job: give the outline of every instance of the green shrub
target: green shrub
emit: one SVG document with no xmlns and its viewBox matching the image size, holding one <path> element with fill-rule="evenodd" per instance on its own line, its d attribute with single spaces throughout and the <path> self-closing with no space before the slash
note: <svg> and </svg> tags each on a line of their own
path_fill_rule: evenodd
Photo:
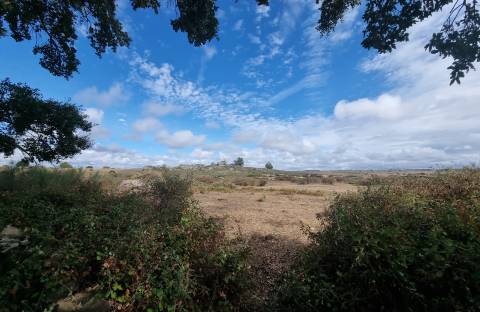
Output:
<svg viewBox="0 0 480 312">
<path fill-rule="evenodd" d="M 473 169 L 442 173 L 427 177 L 411 177 L 397 178 L 376 186 L 372 186 L 361 192 L 338 196 L 327 212 L 319 218 L 322 223 L 321 231 L 311 234 L 312 244 L 280 285 L 277 310 L 289 311 L 480 311 L 480 171 Z"/>
<path fill-rule="evenodd" d="M 59 168 L 66 169 L 72 169 L 73 167 L 70 163 L 66 162 L 62 162 L 61 164 L 60 162 Z"/>
<path fill-rule="evenodd" d="M 273 168 L 273 166 L 271 162 L 269 161 L 265 164 L 265 168 L 269 170 L 272 170 Z"/>
<path fill-rule="evenodd" d="M 188 179 L 165 173 L 158 182 L 152 178 L 145 192 L 119 194 L 103 192 L 96 176 L 87 178 L 78 170 L 60 171 L 38 168 L 0 171 L 0 230 L 10 225 L 20 229 L 22 235 L 17 246 L 0 255 L 0 311 L 40 311 L 53 309 L 58 300 L 93 286 L 99 289 L 98 296 L 107 300 L 117 310 L 181 311 L 231 309 L 239 304 L 243 290 L 246 286 L 246 250 L 240 245 L 231 243 L 225 239 L 218 224 L 203 215 L 191 199 Z M 163 218 L 169 216 L 168 222 Z"/>
</svg>

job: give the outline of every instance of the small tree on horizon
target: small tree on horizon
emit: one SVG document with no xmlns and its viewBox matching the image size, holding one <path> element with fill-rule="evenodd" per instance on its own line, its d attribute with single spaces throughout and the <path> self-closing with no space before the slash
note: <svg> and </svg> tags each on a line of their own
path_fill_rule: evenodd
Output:
<svg viewBox="0 0 480 312">
<path fill-rule="evenodd" d="M 243 167 L 244 165 L 244 159 L 242 157 L 238 157 L 234 162 L 233 164 L 236 166 L 238 166 Z"/>
<path fill-rule="evenodd" d="M 72 169 L 73 167 L 70 163 L 66 162 L 62 162 L 61 164 L 60 162 L 59 168 L 66 169 Z"/>
<path fill-rule="evenodd" d="M 265 164 L 265 168 L 271 170 L 273 169 L 273 166 L 271 162 L 269 161 Z"/>
</svg>

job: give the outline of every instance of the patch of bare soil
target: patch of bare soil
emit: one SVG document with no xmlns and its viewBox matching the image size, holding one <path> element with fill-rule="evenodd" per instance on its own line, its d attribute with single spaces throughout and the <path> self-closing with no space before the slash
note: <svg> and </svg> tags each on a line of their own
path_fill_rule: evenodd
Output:
<svg viewBox="0 0 480 312">
<path fill-rule="evenodd" d="M 239 190 L 238 192 L 210 192 L 202 194 L 196 194 L 195 197 L 200 203 L 201 208 L 209 215 L 222 220 L 225 226 L 227 234 L 234 236 L 240 233 L 250 237 L 254 235 L 261 236 L 271 235 L 283 237 L 305 243 L 306 239 L 301 230 L 302 223 L 314 227 L 316 214 L 324 210 L 328 204 L 328 198 L 323 196 L 313 196 L 293 194 L 290 195 L 278 194 L 274 192 L 260 192 L 255 191 L 247 192 Z"/>
<path fill-rule="evenodd" d="M 323 185 L 319 184 L 299 185 L 288 182 L 274 181 L 265 186 L 245 189 L 238 189 L 231 192 L 214 192 L 198 193 L 194 196 L 199 202 L 202 209 L 209 215 L 223 222 L 228 236 L 234 237 L 239 234 L 245 238 L 251 250 L 250 262 L 254 276 L 255 288 L 254 293 L 258 305 L 256 309 L 260 308 L 277 279 L 290 267 L 298 253 L 306 244 L 308 240 L 302 230 L 302 226 L 307 226 L 314 230 L 318 229 L 318 222 L 315 216 L 326 209 L 335 193 L 355 191 L 357 187 L 347 184 Z"/>
</svg>

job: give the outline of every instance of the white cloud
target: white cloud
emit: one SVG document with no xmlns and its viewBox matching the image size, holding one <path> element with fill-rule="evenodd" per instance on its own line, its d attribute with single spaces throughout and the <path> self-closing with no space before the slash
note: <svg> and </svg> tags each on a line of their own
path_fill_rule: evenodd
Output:
<svg viewBox="0 0 480 312">
<path fill-rule="evenodd" d="M 133 123 L 133 129 L 137 132 L 143 133 L 158 129 L 160 126 L 161 128 L 161 124 L 157 119 L 150 117 L 139 119 Z"/>
<path fill-rule="evenodd" d="M 89 87 L 76 93 L 73 97 L 73 101 L 83 105 L 95 105 L 105 107 L 126 102 L 131 96 L 124 90 L 124 86 L 120 83 L 114 83 L 108 90 L 104 91 L 99 91 L 96 86 Z"/>
<path fill-rule="evenodd" d="M 341 101 L 336 104 L 334 112 L 335 117 L 339 119 L 356 119 L 367 118 L 390 119 L 397 119 L 403 115 L 401 99 L 399 96 L 392 96 L 388 94 L 382 94 L 381 96 L 374 100 L 367 99 L 365 98 L 349 102 L 344 100 Z"/>
<path fill-rule="evenodd" d="M 208 121 L 205 123 L 205 127 L 209 129 L 216 129 L 220 128 L 220 124 L 218 122 L 212 121 Z"/>
<path fill-rule="evenodd" d="M 189 130 L 183 130 L 170 133 L 167 131 L 163 130 L 156 133 L 156 140 L 160 143 L 172 148 L 181 148 L 191 146 L 199 145 L 204 142 L 206 137 L 203 135 L 195 135 Z"/>
<path fill-rule="evenodd" d="M 94 108 L 87 108 L 85 109 L 85 113 L 87 116 L 89 121 L 95 124 L 99 124 L 102 122 L 104 114 L 104 111 L 100 109 Z"/>
<path fill-rule="evenodd" d="M 266 161 L 273 161 L 275 168 L 306 169 L 419 168 L 442 166 L 457 166 L 480 162 L 480 107 L 477 100 L 480 96 L 480 73 L 473 71 L 462 81 L 462 85 L 449 87 L 449 73 L 446 68 L 452 61 L 428 54 L 423 47 L 433 32 L 437 30 L 443 20 L 443 16 L 435 15 L 430 19 L 412 28 L 411 41 L 399 44 L 394 53 L 375 56 L 362 62 L 360 69 L 367 73 L 375 72 L 385 77 L 390 87 L 372 97 L 338 101 L 330 116 L 314 110 L 294 118 L 265 117 L 261 108 L 275 110 L 275 103 L 288 100 L 291 95 L 303 90 L 321 89 L 325 76 L 325 66 L 330 60 L 327 41 L 321 41 L 316 30 L 311 26 L 317 21 L 312 18 L 303 24 L 305 49 L 299 57 L 304 58 L 298 71 L 303 70 L 304 77 L 275 94 L 264 92 L 261 97 L 252 92 L 240 92 L 211 86 L 204 88 L 175 76 L 172 68 L 164 64 L 158 67 L 143 60 L 135 66 L 139 69 L 139 83 L 154 97 L 159 97 L 163 102 L 185 103 L 198 117 L 211 123 L 221 124 L 233 135 L 230 143 L 220 142 L 208 145 L 188 130 L 181 135 L 164 132 L 160 137 L 165 141 L 179 142 L 196 141 L 195 145 L 202 144 L 202 150 L 213 153 L 203 160 L 233 159 L 239 155 L 244 155 L 251 165 L 263 166 Z M 201 159 L 200 148 L 195 157 L 189 152 L 185 157 Z M 170 68 L 165 76 L 157 74 L 162 68 Z M 187 146 L 191 143 L 173 143 L 178 146 Z M 151 64 L 144 68 L 140 63 Z"/>
<path fill-rule="evenodd" d="M 104 115 L 104 111 L 100 109 L 94 108 L 86 108 L 84 112 L 87 116 L 87 119 L 95 125 L 92 128 L 90 133 L 90 137 L 95 140 L 104 139 L 108 139 L 110 136 L 110 131 L 102 126 L 101 124 L 103 120 Z"/>
<path fill-rule="evenodd" d="M 143 107 L 145 114 L 152 115 L 159 117 L 165 116 L 170 114 L 174 114 L 179 115 L 184 113 L 188 110 L 184 107 L 179 105 L 175 105 L 170 103 L 160 103 L 156 101 L 147 101 L 143 106 Z"/>
<path fill-rule="evenodd" d="M 203 49 L 206 60 L 210 60 L 214 57 L 217 52 L 216 48 L 212 46 L 204 46 Z"/>
<path fill-rule="evenodd" d="M 243 19 L 241 19 L 237 21 L 234 25 L 233 30 L 236 31 L 241 31 L 243 28 Z"/>
<path fill-rule="evenodd" d="M 333 32 L 329 36 L 329 40 L 334 43 L 339 43 L 345 41 L 350 38 L 351 38 L 357 28 L 354 23 L 357 23 L 357 18 L 359 14 L 360 8 L 358 6 L 353 9 L 349 11 L 345 15 L 343 19 L 335 28 Z"/>
<path fill-rule="evenodd" d="M 269 17 L 270 6 L 261 5 L 257 5 L 256 8 L 257 19 L 256 17 L 257 22 L 261 21 L 264 17 L 265 18 Z"/>
<path fill-rule="evenodd" d="M 191 153 L 191 157 L 195 158 L 204 159 L 211 159 L 211 157 L 215 154 L 211 151 L 207 151 L 199 148 L 195 148 Z"/>
<path fill-rule="evenodd" d="M 248 37 L 251 43 L 260 45 L 261 43 L 260 37 L 250 34 L 249 33 Z"/>
</svg>

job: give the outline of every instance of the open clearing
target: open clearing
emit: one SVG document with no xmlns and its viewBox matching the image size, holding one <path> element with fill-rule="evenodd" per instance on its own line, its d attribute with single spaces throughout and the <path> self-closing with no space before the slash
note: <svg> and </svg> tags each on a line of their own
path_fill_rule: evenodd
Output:
<svg viewBox="0 0 480 312">
<path fill-rule="evenodd" d="M 286 270 L 291 264 L 299 250 L 307 243 L 308 239 L 302 230 L 305 226 L 315 229 L 319 224 L 315 216 L 326 209 L 330 201 L 336 193 L 354 191 L 358 188 L 352 184 L 338 183 L 332 185 L 318 184 L 299 185 L 286 181 L 270 181 L 264 186 L 240 187 L 227 192 L 211 191 L 195 194 L 195 198 L 199 201 L 200 207 L 209 215 L 221 221 L 224 225 L 227 236 L 234 237 L 239 235 L 245 239 L 251 251 L 251 264 L 255 275 L 257 300 L 261 302 L 266 298 L 280 274 Z"/>
<path fill-rule="evenodd" d="M 299 185 L 284 181 L 274 181 L 264 186 L 258 186 L 239 188 L 235 189 L 230 192 L 224 192 L 212 191 L 195 194 L 195 198 L 199 201 L 201 207 L 208 215 L 222 220 L 226 228 L 227 234 L 234 235 L 239 233 L 249 236 L 271 236 L 280 237 L 286 240 L 291 240 L 299 242 L 306 242 L 306 236 L 300 231 L 303 224 L 314 228 L 316 224 L 315 219 L 316 214 L 322 212 L 328 205 L 331 198 L 337 193 L 356 190 L 355 186 L 347 184 L 323 185 L 319 184 Z"/>
</svg>

